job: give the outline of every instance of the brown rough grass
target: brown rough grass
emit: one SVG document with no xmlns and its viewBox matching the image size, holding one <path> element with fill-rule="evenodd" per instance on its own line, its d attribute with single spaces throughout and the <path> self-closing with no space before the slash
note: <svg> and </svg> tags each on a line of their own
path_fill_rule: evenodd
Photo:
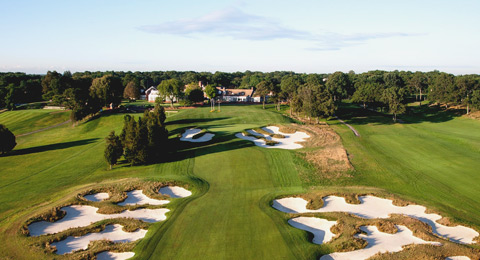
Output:
<svg viewBox="0 0 480 260">
<path fill-rule="evenodd" d="M 354 169 L 350 162 L 346 151 L 344 148 L 340 138 L 336 132 L 326 124 L 310 125 L 301 125 L 293 124 L 287 127 L 299 131 L 305 132 L 311 136 L 306 141 L 301 143 L 305 148 L 309 148 L 306 152 L 302 152 L 305 159 L 315 166 L 322 178 L 326 178 L 330 179 L 342 177 L 350 177 L 352 176 L 348 173 Z"/>
</svg>

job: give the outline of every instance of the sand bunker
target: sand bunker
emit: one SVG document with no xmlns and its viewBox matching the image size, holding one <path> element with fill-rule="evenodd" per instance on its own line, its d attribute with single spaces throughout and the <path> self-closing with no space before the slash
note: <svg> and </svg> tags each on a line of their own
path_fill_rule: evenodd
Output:
<svg viewBox="0 0 480 260">
<path fill-rule="evenodd" d="M 376 226 L 363 226 L 359 228 L 367 234 L 360 234 L 355 236 L 365 240 L 369 243 L 365 248 L 349 252 L 338 252 L 322 256 L 319 260 L 329 260 L 333 259 L 337 260 L 366 259 L 378 253 L 393 252 L 398 252 L 403 250 L 402 246 L 413 244 L 428 244 L 441 245 L 441 243 L 435 242 L 429 242 L 413 236 L 413 232 L 406 227 L 401 225 L 397 225 L 398 232 L 394 234 L 383 233 L 379 231 Z"/>
<path fill-rule="evenodd" d="M 148 222 L 156 222 L 166 220 L 165 214 L 170 210 L 165 208 L 155 209 L 139 209 L 131 211 L 127 210 L 117 214 L 101 214 L 97 213 L 98 208 L 84 205 L 73 205 L 71 206 L 63 207 L 62 210 L 66 211 L 66 215 L 61 219 L 53 223 L 44 221 L 35 222 L 29 225 L 29 231 L 31 236 L 37 236 L 45 234 L 52 234 L 76 227 L 84 227 L 101 220 L 117 218 L 133 218 Z"/>
<path fill-rule="evenodd" d="M 108 199 L 109 199 L 109 194 L 104 192 L 100 193 L 97 193 L 83 196 L 85 197 L 84 198 L 90 201 L 97 202 L 102 201 Z"/>
<path fill-rule="evenodd" d="M 130 258 L 134 256 L 136 254 L 132 252 L 124 252 L 120 253 L 112 252 L 103 252 L 98 254 L 97 255 L 97 260 L 125 260 Z"/>
<path fill-rule="evenodd" d="M 336 196 L 328 196 L 323 198 L 324 204 L 322 208 L 315 210 L 306 209 L 308 202 L 302 198 L 293 197 L 278 199 L 273 201 L 273 207 L 281 211 L 288 213 L 306 213 L 329 212 L 347 212 L 363 218 L 373 219 L 374 218 L 388 218 L 390 214 L 402 214 L 419 220 L 431 226 L 433 233 L 451 240 L 458 243 L 474 243 L 474 238 L 480 235 L 478 232 L 470 228 L 460 225 L 453 227 L 443 225 L 436 222 L 443 217 L 437 214 L 425 214 L 426 208 L 418 205 L 410 205 L 403 207 L 393 205 L 392 200 L 385 199 L 369 195 L 369 196 L 359 196 L 360 204 L 350 204 L 345 201 L 345 198 Z"/>
<path fill-rule="evenodd" d="M 169 196 L 171 198 L 184 198 L 192 195 L 192 192 L 182 187 L 176 186 L 167 186 L 159 189 L 159 192 L 160 194 Z"/>
<path fill-rule="evenodd" d="M 469 257 L 465 256 L 451 256 L 453 257 L 448 257 L 444 259 L 446 260 L 471 260 Z"/>
<path fill-rule="evenodd" d="M 198 134 L 203 130 L 199 129 L 191 128 L 193 129 L 187 129 L 180 139 L 181 141 L 196 142 L 205 142 L 209 141 L 213 138 L 214 134 L 210 133 L 206 133 L 202 136 L 198 138 L 194 139 L 192 137 Z"/>
<path fill-rule="evenodd" d="M 262 129 L 272 134 L 281 134 L 286 138 L 276 138 L 259 133 L 253 130 L 247 130 L 247 132 L 253 135 L 277 142 L 277 144 L 271 145 L 267 145 L 265 141 L 252 136 L 246 136 L 241 133 L 236 133 L 235 137 L 254 142 L 255 145 L 265 148 L 269 148 L 290 149 L 288 150 L 303 148 L 302 144 L 298 144 L 298 142 L 304 142 L 306 138 L 310 137 L 309 135 L 303 132 L 296 132 L 292 134 L 283 133 L 279 131 L 279 127 L 273 126 L 263 127 Z"/>
<path fill-rule="evenodd" d="M 104 230 L 98 233 L 90 233 L 84 236 L 76 237 L 70 236 L 63 240 L 51 244 L 57 248 L 56 254 L 62 254 L 69 253 L 78 250 L 83 249 L 87 249 L 88 245 L 91 241 L 102 240 L 109 240 L 116 243 L 129 242 L 138 240 L 142 238 L 146 235 L 147 231 L 143 229 L 139 229 L 134 232 L 126 232 L 122 230 L 123 226 L 118 224 L 112 225 L 107 225 Z"/>
<path fill-rule="evenodd" d="M 169 201 L 167 200 L 162 200 L 152 199 L 143 194 L 143 190 L 134 190 L 127 193 L 127 198 L 122 202 L 118 203 L 119 206 L 134 205 L 144 205 L 148 204 L 153 205 L 163 205 L 169 203 Z"/>
<path fill-rule="evenodd" d="M 335 235 L 329 230 L 338 222 L 334 221 L 327 221 L 329 220 L 313 217 L 299 217 L 288 220 L 288 223 L 292 226 L 296 228 L 304 230 L 310 232 L 314 235 L 313 243 L 317 244 L 321 244 L 329 242 Z"/>
</svg>

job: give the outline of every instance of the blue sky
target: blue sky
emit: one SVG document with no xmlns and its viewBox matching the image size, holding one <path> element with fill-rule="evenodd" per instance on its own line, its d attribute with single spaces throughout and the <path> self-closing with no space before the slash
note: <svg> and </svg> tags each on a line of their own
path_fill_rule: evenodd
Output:
<svg viewBox="0 0 480 260">
<path fill-rule="evenodd" d="M 480 1 L 408 0 L 398 1 L 382 0 L 317 0 L 197 1 L 187 0 L 165 1 L 141 0 L 92 0 L 74 1 L 64 0 L 52 1 L 0 0 L 0 71 L 21 71 L 31 73 L 44 73 L 48 70 L 67 71 L 98 71 L 112 70 L 135 71 L 169 70 L 218 71 L 271 71 L 282 70 L 311 73 L 324 73 L 353 70 L 359 72 L 377 69 L 392 70 L 430 71 L 436 69 L 456 74 L 480 73 L 480 14 Z"/>
</svg>

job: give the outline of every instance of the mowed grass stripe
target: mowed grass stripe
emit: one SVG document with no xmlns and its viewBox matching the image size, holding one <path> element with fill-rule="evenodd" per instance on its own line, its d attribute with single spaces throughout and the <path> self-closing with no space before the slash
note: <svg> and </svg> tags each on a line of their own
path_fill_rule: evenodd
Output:
<svg viewBox="0 0 480 260">
<path fill-rule="evenodd" d="M 355 138 L 343 125 L 336 123 L 332 124 L 335 130 L 340 134 L 356 170 L 356 177 L 345 185 L 363 185 L 383 188 L 392 193 L 401 195 L 420 204 L 440 210 L 443 214 L 464 222 L 480 227 L 480 221 L 477 217 L 480 213 L 480 176 L 477 171 L 480 167 L 480 131 L 474 131 L 480 128 L 480 122 L 475 120 L 455 117 L 447 121 L 441 122 L 422 121 L 418 123 L 392 124 L 384 118 L 378 117 L 366 122 L 364 118 L 354 118 L 346 121 L 355 127 L 361 134 L 362 138 Z"/>
<path fill-rule="evenodd" d="M 221 153 L 222 145 L 212 148 L 212 153 L 195 157 L 195 174 L 210 183 L 210 188 L 207 194 L 189 204 L 160 242 L 152 255 L 152 259 L 263 259 L 281 255 L 289 259 L 293 259 L 287 244 L 283 240 L 275 225 L 259 207 L 258 202 L 262 197 L 274 188 L 274 181 L 269 169 L 264 151 L 255 147 L 239 149 Z M 184 241 L 193 246 L 180 246 L 178 241 Z"/>
</svg>

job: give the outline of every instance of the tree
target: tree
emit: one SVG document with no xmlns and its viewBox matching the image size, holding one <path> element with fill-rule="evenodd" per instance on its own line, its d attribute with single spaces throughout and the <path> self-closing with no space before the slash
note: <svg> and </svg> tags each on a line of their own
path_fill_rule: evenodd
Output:
<svg viewBox="0 0 480 260">
<path fill-rule="evenodd" d="M 90 95 L 101 100 L 104 106 L 110 106 L 108 105 L 116 106 L 120 104 L 122 99 L 123 93 L 123 86 L 120 78 L 116 77 L 112 75 L 106 75 L 99 78 L 94 79 L 90 88 Z"/>
<path fill-rule="evenodd" d="M 430 91 L 431 91 L 429 95 L 429 100 L 433 100 L 440 103 L 445 103 L 448 109 L 448 103 L 456 101 L 454 95 L 455 85 L 455 79 L 453 75 L 445 73 L 440 73 L 433 79 L 433 85 Z"/>
<path fill-rule="evenodd" d="M 192 83 L 188 85 L 185 91 L 185 95 L 188 100 L 194 103 L 201 102 L 203 102 L 204 98 L 204 93 L 200 87 L 196 84 L 194 83 Z"/>
<path fill-rule="evenodd" d="M 280 86 L 282 92 L 282 96 L 286 97 L 287 101 L 289 102 L 290 108 L 290 115 L 292 115 L 292 100 L 294 96 L 295 96 L 297 91 L 297 87 L 300 85 L 299 80 L 297 80 L 295 76 L 287 75 L 282 78 Z"/>
<path fill-rule="evenodd" d="M 423 92 L 427 89 L 428 85 L 426 76 L 421 72 L 415 72 L 411 79 L 408 81 L 409 85 L 417 91 L 418 91 L 420 97 L 419 100 L 419 105 L 421 105 L 422 97 Z"/>
<path fill-rule="evenodd" d="M 2 124 L 0 124 L 0 155 L 6 154 L 7 153 L 11 151 L 16 146 L 16 142 L 15 135 L 7 128 Z"/>
<path fill-rule="evenodd" d="M 180 81 L 176 79 L 168 79 L 170 80 L 165 80 L 161 82 L 158 86 L 158 89 L 161 95 L 167 98 L 171 101 L 171 106 L 173 109 L 173 104 L 174 100 L 180 96 L 183 87 Z"/>
<path fill-rule="evenodd" d="M 55 71 L 48 71 L 46 75 L 42 78 L 41 84 L 42 86 L 43 98 L 46 100 L 50 100 L 54 95 L 58 95 L 62 94 L 64 89 L 61 85 L 61 79 L 62 75 L 59 73 Z"/>
<path fill-rule="evenodd" d="M 480 89 L 473 91 L 470 100 L 471 105 L 472 103 L 472 107 L 477 108 L 475 109 L 480 109 Z"/>
<path fill-rule="evenodd" d="M 329 91 L 323 86 L 309 84 L 307 83 L 298 90 L 298 96 L 301 101 L 302 107 L 302 111 L 309 117 L 313 117 L 317 118 L 317 123 L 319 117 L 325 117 L 332 116 L 336 109 L 333 97 Z"/>
<path fill-rule="evenodd" d="M 166 117 L 163 107 L 157 105 L 153 112 L 146 110 L 143 118 L 139 118 L 137 123 L 134 118 L 128 115 L 124 116 L 124 124 L 120 138 L 121 141 L 124 148 L 124 158 L 132 165 L 144 164 L 157 161 L 161 159 L 163 154 L 167 152 L 168 132 L 165 127 L 164 122 Z"/>
<path fill-rule="evenodd" d="M 393 119 L 395 123 L 397 120 L 397 114 L 401 114 L 401 113 L 405 112 L 405 105 L 401 102 L 403 102 L 405 93 L 405 89 L 403 88 L 395 87 L 391 87 L 385 89 L 382 94 L 382 101 L 389 106 L 389 111 L 395 115 Z"/>
<path fill-rule="evenodd" d="M 122 156 L 123 152 L 123 147 L 120 139 L 117 135 L 116 137 L 114 130 L 105 138 L 106 142 L 106 145 L 104 153 L 104 157 L 112 170 L 112 166 L 116 164 L 119 158 Z"/>
<path fill-rule="evenodd" d="M 381 87 L 378 83 L 362 82 L 356 84 L 356 90 L 353 95 L 351 101 L 354 102 L 358 102 L 363 104 L 363 108 L 366 109 L 366 103 L 378 101 L 377 94 L 381 91 Z"/>
<path fill-rule="evenodd" d="M 457 76 L 455 79 L 456 88 L 457 88 L 455 92 L 457 96 L 455 99 L 460 103 L 466 105 L 467 109 L 467 114 L 469 114 L 470 110 L 470 106 L 472 105 L 472 101 L 471 97 L 473 92 L 477 87 L 478 86 L 478 82 L 473 75 L 465 75 L 463 76 Z"/>
<path fill-rule="evenodd" d="M 6 93 L 4 101 L 6 109 L 14 110 L 16 108 L 15 104 L 16 104 L 20 95 L 20 89 L 13 84 L 9 84 L 6 88 Z"/>
<path fill-rule="evenodd" d="M 126 86 L 123 93 L 123 97 L 132 100 L 136 100 L 140 98 L 140 90 L 136 82 L 134 81 L 130 81 Z"/>
<path fill-rule="evenodd" d="M 211 85 L 207 85 L 205 88 L 205 92 L 206 96 L 210 99 L 212 108 L 211 110 L 213 111 L 214 109 L 214 99 L 217 95 L 217 90 L 215 86 Z"/>
<path fill-rule="evenodd" d="M 263 109 L 265 109 L 265 104 L 267 95 L 273 90 L 274 86 L 272 82 L 267 80 L 264 80 L 257 84 L 255 92 L 261 97 L 262 97 Z"/>
<path fill-rule="evenodd" d="M 341 99 L 347 97 L 348 93 L 351 92 L 351 83 L 349 78 L 347 74 L 343 73 L 344 72 L 337 71 L 328 77 L 326 84 L 327 89 L 333 96 L 334 101 L 340 100 Z"/>
</svg>

